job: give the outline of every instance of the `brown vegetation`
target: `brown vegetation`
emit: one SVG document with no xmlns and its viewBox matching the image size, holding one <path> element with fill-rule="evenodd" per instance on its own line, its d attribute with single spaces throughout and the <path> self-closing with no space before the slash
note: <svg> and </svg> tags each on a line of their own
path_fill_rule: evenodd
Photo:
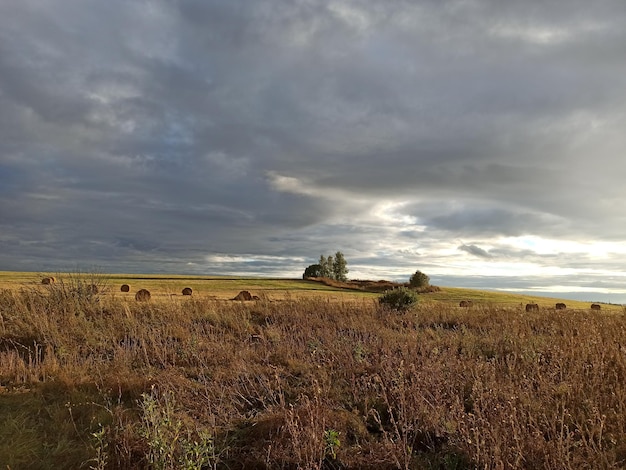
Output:
<svg viewBox="0 0 626 470">
<path fill-rule="evenodd" d="M 0 292 L 0 435 L 11 437 L 9 445 L 0 446 L 0 461 L 9 468 L 27 468 L 37 461 L 41 468 L 184 468 L 180 463 L 194 442 L 212 451 L 204 468 L 403 469 L 618 469 L 626 465 L 626 321 L 624 315 L 576 310 L 550 313 L 478 306 L 467 311 L 451 306 L 420 306 L 401 314 L 381 308 L 375 301 L 337 303 L 320 300 L 242 303 L 192 298 L 185 302 L 169 299 L 140 304 L 113 297 L 92 297 L 53 296 L 55 288 Z"/>
</svg>

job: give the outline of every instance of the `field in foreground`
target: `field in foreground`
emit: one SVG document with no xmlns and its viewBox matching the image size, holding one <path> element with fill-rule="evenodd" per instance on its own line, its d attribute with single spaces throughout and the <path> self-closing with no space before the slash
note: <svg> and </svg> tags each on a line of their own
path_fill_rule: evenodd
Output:
<svg viewBox="0 0 626 470">
<path fill-rule="evenodd" d="M 57 285 L 42 290 L 40 286 L 0 290 L 0 462 L 12 469 L 100 468 L 307 468 L 436 469 L 509 468 L 539 469 L 622 468 L 626 463 L 626 317 L 622 314 L 581 310 L 524 312 L 518 306 L 484 305 L 466 311 L 446 302 L 425 302 L 403 314 L 381 309 L 371 297 L 355 297 L 348 302 L 331 301 L 331 297 L 231 302 L 204 297 L 161 296 L 148 303 L 137 303 L 117 294 L 93 295 L 80 290 L 62 289 Z"/>
</svg>

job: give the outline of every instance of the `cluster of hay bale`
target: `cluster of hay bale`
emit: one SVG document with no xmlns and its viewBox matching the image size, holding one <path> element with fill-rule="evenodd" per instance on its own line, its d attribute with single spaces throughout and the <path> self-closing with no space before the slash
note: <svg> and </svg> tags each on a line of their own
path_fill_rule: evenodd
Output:
<svg viewBox="0 0 626 470">
<path fill-rule="evenodd" d="M 151 297 L 151 293 L 146 289 L 139 289 L 135 295 L 135 301 L 148 301 Z M 187 296 L 191 296 L 193 292 L 192 288 L 186 286 L 182 291 L 182 295 Z M 120 289 L 121 291 L 126 293 L 130 292 L 130 286 L 127 284 L 123 284 Z M 176 294 L 171 294 L 174 295 Z"/>
<path fill-rule="evenodd" d="M 231 300 L 244 301 L 249 301 L 260 300 L 260 297 L 253 295 L 248 291 L 241 291 Z M 135 301 L 146 301 L 150 300 L 151 296 L 150 292 L 146 289 L 141 289 L 136 292 L 135 297 Z M 182 296 L 189 296 L 193 295 L 193 289 L 189 287 L 182 288 Z M 123 284 L 120 289 L 124 293 L 130 292 L 130 286 L 127 284 Z"/>
<path fill-rule="evenodd" d="M 239 292 L 232 300 L 239 301 L 246 301 L 261 300 L 258 296 L 252 294 L 248 291 L 244 290 Z M 150 300 L 151 296 L 150 292 L 146 289 L 139 289 L 135 295 L 135 300 L 140 301 L 146 301 Z M 94 284 L 86 285 L 86 293 L 93 295 L 98 294 L 100 290 L 98 286 Z M 41 285 L 49 285 L 53 284 L 57 281 L 54 276 L 48 276 L 41 279 Z M 525 307 L 525 312 L 535 311 L 539 311 L 539 305 L 535 303 L 528 303 Z M 469 300 L 461 300 L 458 307 L 467 308 L 473 307 L 473 301 Z M 191 287 L 186 287 L 182 289 L 182 296 L 190 296 L 194 293 Z M 560 302 L 555 304 L 555 310 L 565 310 L 567 307 L 565 303 Z M 130 286 L 127 284 L 121 284 L 120 291 L 126 293 L 130 292 Z M 601 304 L 594 303 L 590 305 L 590 310 L 601 310 Z"/>
</svg>

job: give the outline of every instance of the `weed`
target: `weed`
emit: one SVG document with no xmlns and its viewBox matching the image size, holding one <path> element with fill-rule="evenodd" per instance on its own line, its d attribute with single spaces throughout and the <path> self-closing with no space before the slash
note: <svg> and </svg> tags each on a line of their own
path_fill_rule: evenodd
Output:
<svg viewBox="0 0 626 470">
<path fill-rule="evenodd" d="M 188 470 L 199 470 L 216 462 L 212 436 L 205 430 L 192 430 L 178 417 L 175 408 L 175 399 L 171 392 L 160 394 L 154 386 L 150 393 L 144 393 L 139 404 L 142 414 L 142 426 L 140 432 L 147 442 L 148 446 L 147 461 L 157 470 L 183 469 Z"/>
<path fill-rule="evenodd" d="M 100 429 L 95 432 L 91 434 L 93 445 L 96 452 L 96 456 L 90 461 L 94 463 L 90 467 L 91 470 L 105 470 L 107 467 L 108 458 L 107 449 L 108 448 L 107 433 L 108 431 L 106 427 L 100 424 Z"/>
<path fill-rule="evenodd" d="M 324 452 L 324 456 L 326 457 L 330 456 L 334 461 L 337 457 L 337 451 L 340 446 L 339 432 L 333 429 L 329 429 L 324 432 L 324 441 L 325 445 Z"/>
</svg>

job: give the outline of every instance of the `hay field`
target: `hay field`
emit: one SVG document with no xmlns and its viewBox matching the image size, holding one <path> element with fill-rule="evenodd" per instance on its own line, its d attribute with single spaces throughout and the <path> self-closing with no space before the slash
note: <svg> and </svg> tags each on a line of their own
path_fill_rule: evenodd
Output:
<svg viewBox="0 0 626 470">
<path fill-rule="evenodd" d="M 76 279 L 104 286 L 107 295 L 122 299 L 133 300 L 138 289 L 148 289 L 155 299 L 163 299 L 182 295 L 182 290 L 186 287 L 192 288 L 194 297 L 203 299 L 230 300 L 243 290 L 268 300 L 299 299 L 320 298 L 333 301 L 358 301 L 362 299 L 377 299 L 379 293 L 367 292 L 330 286 L 318 282 L 299 279 L 277 278 L 253 278 L 218 276 L 170 275 L 147 274 L 39 273 L 0 271 L 0 289 L 20 289 L 26 287 L 41 287 L 42 278 L 51 276 L 70 284 Z M 536 303 L 542 308 L 552 309 L 557 302 L 565 302 L 569 309 L 587 310 L 592 302 L 586 302 L 539 296 L 534 296 L 503 292 L 450 287 L 441 287 L 439 291 L 421 295 L 420 302 L 427 304 L 457 306 L 461 300 L 472 300 L 476 307 L 514 307 L 523 306 L 527 303 Z M 622 313 L 623 307 L 618 305 L 602 304 L 604 310 Z M 130 292 L 121 292 L 120 288 L 124 283 L 130 286 Z"/>
<path fill-rule="evenodd" d="M 248 278 L 238 278 L 219 276 L 164 275 L 146 274 L 46 273 L 0 272 L 0 288 L 15 289 L 26 287 L 40 287 L 43 277 L 53 276 L 60 282 L 71 283 L 77 279 L 106 287 L 106 294 L 123 299 L 133 299 L 136 291 L 143 288 L 149 290 L 155 298 L 168 298 L 172 296 L 182 296 L 182 290 L 186 287 L 192 288 L 194 297 L 207 299 L 226 300 L 234 298 L 241 290 L 248 290 L 254 295 L 274 300 L 290 298 L 332 297 L 336 300 L 346 300 L 371 296 L 367 293 L 351 291 L 328 286 L 315 282 L 298 279 Z M 121 292 L 120 288 L 124 283 L 130 286 L 130 292 Z"/>
<path fill-rule="evenodd" d="M 42 287 L 35 278 L 0 290 L 0 462 L 9 469 L 277 469 L 580 469 L 617 469 L 626 466 L 626 316 L 623 310 L 594 312 L 587 309 L 523 311 L 516 296 L 496 304 L 485 302 L 471 309 L 460 309 L 455 301 L 481 292 L 451 289 L 421 296 L 420 304 L 404 313 L 383 309 L 370 294 L 321 290 L 325 295 L 301 296 L 279 293 L 283 281 L 255 281 L 275 294 L 253 302 L 227 301 L 207 296 L 167 296 L 192 280 L 163 278 L 111 277 L 106 286 L 144 280 L 158 293 L 150 302 L 136 302 L 116 292 L 94 292 L 79 288 L 83 279 L 73 277 Z M 245 285 L 222 284 L 225 298 L 241 288 L 250 287 L 255 280 L 233 280 Z M 199 279 L 198 289 L 224 283 L 224 279 Z"/>
</svg>

